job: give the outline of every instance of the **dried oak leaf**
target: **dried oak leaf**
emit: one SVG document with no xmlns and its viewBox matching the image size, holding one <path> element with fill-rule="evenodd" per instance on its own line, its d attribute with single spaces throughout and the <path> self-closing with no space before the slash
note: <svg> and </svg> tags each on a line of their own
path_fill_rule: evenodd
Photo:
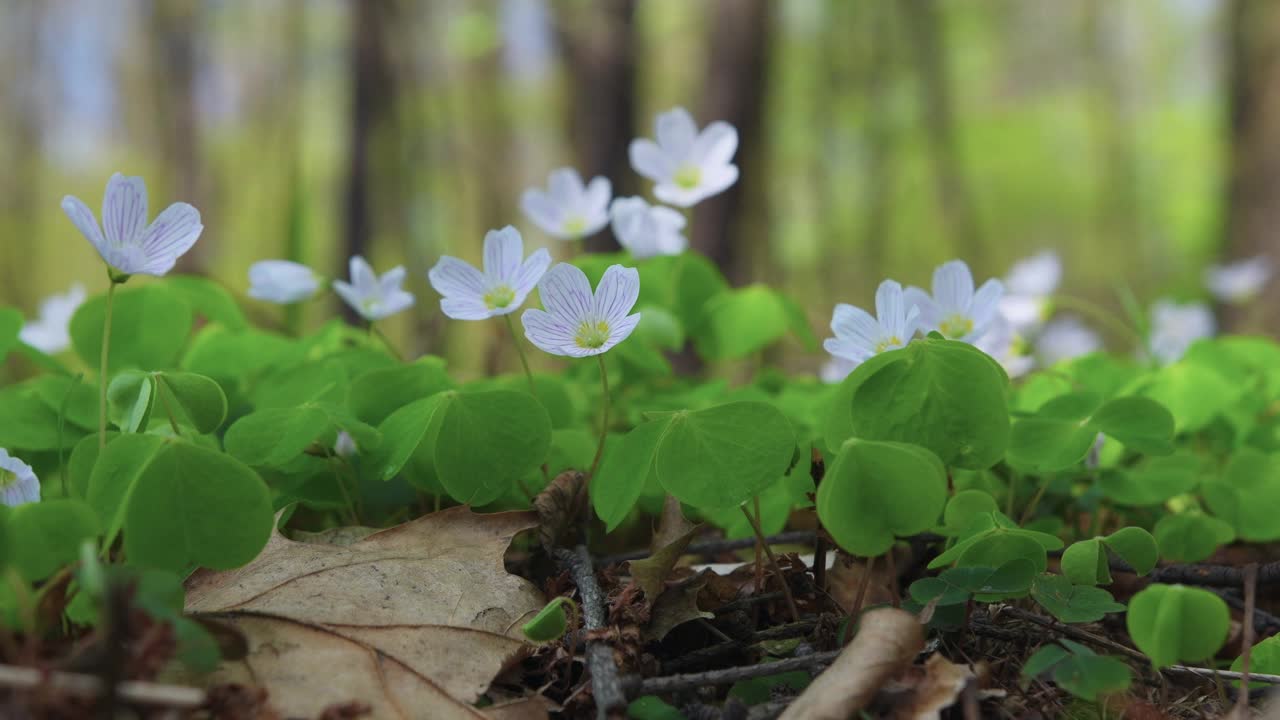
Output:
<svg viewBox="0 0 1280 720">
<path fill-rule="evenodd" d="M 248 640 L 248 653 L 241 660 L 225 661 L 207 682 L 213 684 L 236 682 L 264 687 L 271 693 L 271 703 L 291 716 L 315 716 L 334 703 L 358 701 L 370 704 L 373 717 L 482 720 L 487 715 L 471 706 L 500 671 L 523 656 L 528 647 L 518 636 L 519 621 L 540 609 L 545 600 L 532 584 L 505 571 L 502 558 L 514 535 L 538 525 L 534 512 L 476 515 L 466 508 L 454 508 L 370 535 L 346 546 L 294 542 L 276 533 L 256 560 L 234 571 L 198 571 L 188 579 L 186 609 L 193 617 L 235 625 Z"/>
</svg>

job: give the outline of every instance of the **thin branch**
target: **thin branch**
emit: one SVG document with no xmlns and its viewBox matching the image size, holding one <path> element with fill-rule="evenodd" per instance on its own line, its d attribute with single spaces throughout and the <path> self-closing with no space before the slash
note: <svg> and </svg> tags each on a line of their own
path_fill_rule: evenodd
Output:
<svg viewBox="0 0 1280 720">
<path fill-rule="evenodd" d="M 690 555 L 713 556 L 732 551 L 750 548 L 757 543 L 756 537 L 729 540 L 720 539 L 691 543 L 684 552 Z M 798 544 L 808 545 L 813 543 L 815 536 L 814 531 L 807 530 L 803 531 L 789 531 L 765 537 L 769 545 Z M 627 561 L 647 558 L 653 553 L 646 549 L 610 555 L 599 559 L 598 565 L 607 566 Z"/>
<path fill-rule="evenodd" d="M 628 697 L 667 693 L 702 687 L 728 685 L 744 680 L 798 670 L 816 669 L 830 664 L 839 656 L 841 649 L 761 664 L 702 672 L 647 678 L 636 675 L 622 677 L 622 687 Z"/>
<path fill-rule="evenodd" d="M 597 711 L 598 720 L 623 716 L 627 702 L 613 656 L 613 649 L 606 643 L 599 640 L 587 640 L 586 659 L 591 676 L 592 689 Z M 563 568 L 569 572 L 581 595 L 583 614 L 587 630 L 600 630 L 606 626 L 605 597 L 596 579 L 590 555 L 585 545 L 579 545 L 573 550 L 558 548 L 554 551 L 555 558 Z"/>
<path fill-rule="evenodd" d="M 104 684 L 97 676 L 57 671 L 44 671 L 34 668 L 6 665 L 0 665 L 0 687 L 23 689 L 35 689 L 41 687 L 48 687 L 58 691 L 85 697 L 98 697 L 104 693 Z M 126 681 L 116 686 L 116 694 L 120 701 L 129 704 L 188 709 L 202 706 L 206 699 L 204 691 L 197 688 L 140 681 Z"/>
</svg>

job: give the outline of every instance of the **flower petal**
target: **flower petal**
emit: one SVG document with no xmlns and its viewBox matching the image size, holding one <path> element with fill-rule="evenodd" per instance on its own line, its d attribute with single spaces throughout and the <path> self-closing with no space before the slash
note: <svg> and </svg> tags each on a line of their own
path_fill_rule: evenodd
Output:
<svg viewBox="0 0 1280 720">
<path fill-rule="evenodd" d="M 641 313 L 637 313 L 632 315 L 621 318 L 616 321 L 610 321 L 610 329 L 609 336 L 605 343 L 599 348 L 597 354 L 605 352 L 620 343 L 632 334 L 641 319 Z"/>
<path fill-rule="evenodd" d="M 574 345 L 574 330 L 551 313 L 535 309 L 527 309 L 521 316 L 521 321 L 525 331 L 525 336 L 533 345 L 546 352 L 558 355 L 564 355 L 563 348 Z"/>
<path fill-rule="evenodd" d="M 839 338 L 826 338 L 823 343 L 824 349 L 830 354 L 839 359 L 847 361 L 854 367 L 875 354 L 859 343 L 850 340 Z"/>
<path fill-rule="evenodd" d="M 78 198 L 68 195 L 63 198 L 61 205 L 64 212 L 86 239 L 102 254 L 105 246 L 105 239 L 91 210 Z"/>
<path fill-rule="evenodd" d="M 380 320 L 399 313 L 412 307 L 416 300 L 415 296 L 407 291 L 398 290 L 393 293 L 383 297 L 377 302 L 366 316 L 369 320 Z"/>
<path fill-rule="evenodd" d="M 545 273 L 538 285 L 542 303 L 548 312 L 559 317 L 562 322 L 573 324 L 587 318 L 592 308 L 593 296 L 589 280 L 581 269 L 568 263 L 558 263 Z"/>
<path fill-rule="evenodd" d="M 473 297 L 479 300 L 487 290 L 484 275 L 471 265 L 460 259 L 449 256 L 442 256 L 428 273 L 429 282 L 438 293 L 447 297 Z"/>
<path fill-rule="evenodd" d="M 674 165 L 672 161 L 656 143 L 647 139 L 635 139 L 629 146 L 629 159 L 634 170 L 639 174 L 655 182 L 662 182 L 670 178 L 674 171 Z"/>
<path fill-rule="evenodd" d="M 496 314 L 489 309 L 482 300 L 470 297 L 452 296 L 454 297 L 443 297 L 440 301 L 440 306 L 443 314 L 450 318 L 458 320 L 484 320 Z"/>
<path fill-rule="evenodd" d="M 523 241 L 519 232 L 513 227 L 509 225 L 499 230 L 492 230 L 486 233 L 483 246 L 484 260 L 484 274 L 491 283 L 500 283 L 512 284 L 513 279 L 519 271 L 523 260 Z"/>
<path fill-rule="evenodd" d="M 666 155 L 684 160 L 688 157 L 697 136 L 697 126 L 691 114 L 682 107 L 676 107 L 658 116 L 655 123 L 657 141 Z"/>
<path fill-rule="evenodd" d="M 333 290 L 354 310 L 359 314 L 367 319 L 366 310 L 364 306 L 365 294 L 358 291 L 356 287 L 349 283 L 341 280 L 334 280 L 332 283 Z"/>
<path fill-rule="evenodd" d="M 973 298 L 974 289 L 971 271 L 963 260 L 953 260 L 936 267 L 933 276 L 932 293 L 933 299 L 938 305 L 941 312 L 945 313 L 958 312 L 967 314 Z"/>
<path fill-rule="evenodd" d="M 517 295 L 510 306 L 513 310 L 521 304 L 534 289 L 549 267 L 552 259 L 548 251 L 544 248 L 540 248 L 529 256 L 524 262 L 515 276 L 511 279 L 510 285 Z"/>
<path fill-rule="evenodd" d="M 909 309 L 906 302 L 902 286 L 894 280 L 885 280 L 878 287 L 875 298 L 878 322 L 889 335 L 898 337 L 905 343 L 910 339 L 904 335 L 907 328 L 907 314 Z"/>
<path fill-rule="evenodd" d="M 574 209 L 578 206 L 584 193 L 583 181 L 576 169 L 566 167 L 553 170 L 548 177 L 550 196 L 553 201 L 564 210 Z"/>
<path fill-rule="evenodd" d="M 707 196 L 700 188 L 689 190 L 672 183 L 663 182 L 655 185 L 653 192 L 655 197 L 659 200 L 670 205 L 684 208 L 691 207 Z"/>
<path fill-rule="evenodd" d="M 991 324 L 997 314 L 1000 300 L 1004 293 L 1004 287 L 1001 281 L 993 278 L 984 283 L 974 294 L 970 308 L 969 316 L 974 322 L 975 332 L 980 333 Z"/>
<path fill-rule="evenodd" d="M 704 167 L 728 164 L 737 150 L 739 139 L 737 130 L 731 125 L 725 122 L 719 121 L 710 124 L 699 134 L 694 144 L 692 155 L 693 161 Z"/>
<path fill-rule="evenodd" d="M 147 258 L 145 269 L 136 270 L 140 273 L 160 276 L 171 270 L 177 260 L 191 248 L 201 235 L 203 228 L 199 211 L 188 203 L 174 203 L 164 210 L 143 232 L 139 243 Z"/>
<path fill-rule="evenodd" d="M 547 193 L 539 189 L 528 189 L 521 196 L 521 207 L 526 216 L 541 230 L 555 237 L 563 239 L 563 212 L 555 203 Z"/>
<path fill-rule="evenodd" d="M 104 235 L 110 246 L 117 247 L 135 243 L 146 225 L 148 211 L 147 194 L 144 181 L 141 177 L 128 177 L 116 172 L 109 179 L 104 197 L 102 213 Z"/>
<path fill-rule="evenodd" d="M 879 322 L 863 309 L 847 304 L 842 303 L 835 306 L 830 326 L 838 341 L 854 345 L 872 355 L 883 331 Z"/>
<path fill-rule="evenodd" d="M 378 280 L 378 291 L 384 298 L 403 291 L 401 287 L 406 277 L 406 269 L 402 266 L 396 266 L 382 275 Z"/>
<path fill-rule="evenodd" d="M 594 317 L 607 321 L 611 326 L 622 321 L 632 309 L 638 299 L 640 284 L 638 270 L 618 265 L 612 265 L 605 270 L 593 298 L 592 311 Z"/>
</svg>

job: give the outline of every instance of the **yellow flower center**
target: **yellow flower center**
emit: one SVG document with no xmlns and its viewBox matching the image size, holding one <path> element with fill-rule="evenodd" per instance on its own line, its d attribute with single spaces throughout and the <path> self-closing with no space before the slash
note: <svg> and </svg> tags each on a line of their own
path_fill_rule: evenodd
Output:
<svg viewBox="0 0 1280 720">
<path fill-rule="evenodd" d="M 565 235 L 572 236 L 578 236 L 584 234 L 586 227 L 586 220 L 579 216 L 575 216 L 567 219 L 563 222 L 562 231 Z"/>
<path fill-rule="evenodd" d="M 875 352 L 878 354 L 890 349 L 901 347 L 903 344 L 901 339 L 897 336 L 891 336 L 878 342 L 875 348 Z"/>
<path fill-rule="evenodd" d="M 692 165 L 684 165 L 674 174 L 673 179 L 676 185 L 685 190 L 693 190 L 697 188 L 701 181 L 701 170 L 698 166 Z"/>
<path fill-rule="evenodd" d="M 575 336 L 575 343 L 580 347 L 586 349 L 598 349 L 606 343 L 609 337 L 610 328 L 608 323 L 604 321 L 587 321 L 580 323 Z"/>
<path fill-rule="evenodd" d="M 959 314 L 954 314 L 940 323 L 939 328 L 943 335 L 949 338 L 960 338 L 965 336 L 972 332 L 974 325 L 973 320 L 966 316 Z"/>
<path fill-rule="evenodd" d="M 515 300 L 515 293 L 512 288 L 504 284 L 493 287 L 488 292 L 483 295 L 483 301 L 488 309 L 503 309 L 509 306 Z"/>
<path fill-rule="evenodd" d="M 0 469 L 0 490 L 16 483 L 18 479 L 17 473 L 4 469 Z"/>
</svg>

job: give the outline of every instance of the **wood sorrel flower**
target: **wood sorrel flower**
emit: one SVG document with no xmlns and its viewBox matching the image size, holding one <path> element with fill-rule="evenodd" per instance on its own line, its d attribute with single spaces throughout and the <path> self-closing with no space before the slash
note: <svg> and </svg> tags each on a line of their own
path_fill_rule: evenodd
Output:
<svg viewBox="0 0 1280 720">
<path fill-rule="evenodd" d="M 0 504 L 8 506 L 15 506 L 27 503 L 38 502 L 40 498 L 40 484 L 31 466 L 19 459 L 11 456 L 6 449 L 0 447 Z"/>
<path fill-rule="evenodd" d="M 1271 278 L 1273 271 L 1271 264 L 1264 255 L 1237 261 L 1229 264 L 1212 266 L 1205 271 L 1205 284 L 1214 297 L 1220 301 L 1230 303 L 1246 303 L 1255 298 Z"/>
<path fill-rule="evenodd" d="M 919 309 L 906 303 L 903 290 L 900 284 L 892 280 L 884 280 L 878 288 L 875 299 L 877 316 L 873 317 L 863 309 L 846 304 L 836 304 L 831 323 L 831 328 L 836 337 L 824 340 L 824 348 L 832 355 L 850 362 L 855 366 L 875 355 L 888 350 L 904 347 L 916 332 L 918 324 Z"/>
<path fill-rule="evenodd" d="M 433 288 L 442 295 L 441 310 L 449 318 L 464 320 L 481 320 L 511 313 L 518 309 L 543 276 L 552 260 L 547 249 L 538 249 L 526 259 L 523 254 L 523 242 L 520 233 L 510 225 L 499 230 L 486 232 L 484 243 L 483 272 L 462 260 L 449 256 L 442 257 L 427 275 Z"/>
<path fill-rule="evenodd" d="M 250 287 L 247 294 L 253 298 L 278 304 L 292 304 L 310 299 L 318 292 L 322 284 L 322 279 L 311 268 L 299 263 L 283 260 L 265 260 L 254 263 L 249 269 Z"/>
<path fill-rule="evenodd" d="M 1102 341 L 1098 334 L 1072 314 L 1055 319 L 1046 325 L 1035 342 L 1035 352 L 1042 366 L 1048 367 L 1062 361 L 1094 352 L 1102 348 Z"/>
<path fill-rule="evenodd" d="M 571 240 L 593 235 L 609 222 L 608 208 L 611 196 L 611 183 L 606 177 L 594 177 L 585 187 L 579 173 L 571 168 L 561 168 L 551 172 L 548 177 L 548 191 L 535 188 L 526 189 L 521 198 L 521 206 L 524 212 L 541 230 L 558 239 Z"/>
<path fill-rule="evenodd" d="M 629 336 L 641 318 L 639 313 L 628 315 L 638 299 L 639 289 L 639 274 L 636 269 L 613 265 L 606 269 L 594 294 L 585 272 L 573 265 L 561 262 L 547 271 L 538 285 L 540 296 L 546 310 L 528 309 L 521 316 L 527 339 L 537 347 L 551 354 L 572 357 L 584 357 L 602 354 Z"/>
<path fill-rule="evenodd" d="M 404 266 L 398 266 L 378 277 L 363 256 L 354 256 L 349 260 L 350 283 L 339 280 L 333 282 L 334 289 L 357 313 L 370 322 L 380 320 L 412 307 L 415 301 L 414 296 L 401 288 L 406 274 Z"/>
<path fill-rule="evenodd" d="M 178 259 L 193 246 L 203 230 L 199 212 L 192 206 L 182 202 L 172 204 L 147 226 L 148 204 L 145 184 L 141 177 L 128 177 L 116 172 L 109 180 L 104 197 L 101 229 L 92 212 L 82 201 L 72 196 L 64 197 L 61 204 L 63 210 L 80 231 L 94 246 L 114 274 L 124 276 L 136 274 L 163 276 L 172 269 Z"/>
<path fill-rule="evenodd" d="M 967 264 L 960 260 L 953 260 L 936 268 L 933 275 L 932 295 L 919 288 L 909 287 L 905 293 L 907 302 L 919 308 L 922 329 L 926 331 L 938 330 L 945 337 L 972 343 L 984 334 L 997 314 L 998 303 L 1004 291 L 1003 285 L 998 279 L 990 279 L 975 291 L 972 274 Z"/>
<path fill-rule="evenodd" d="M 651 205 L 639 197 L 616 198 L 610 206 L 610 212 L 613 232 L 620 245 L 629 251 L 634 258 L 643 259 L 660 255 L 680 255 L 687 247 L 688 243 L 681 231 L 686 225 L 685 216 L 664 206 Z"/>
<path fill-rule="evenodd" d="M 69 325 L 71 318 L 86 298 L 86 291 L 83 285 L 76 283 L 64 294 L 55 294 L 42 301 L 37 319 L 24 324 L 19 336 L 20 340 L 30 346 L 47 354 L 56 354 L 70 347 Z"/>
<path fill-rule="evenodd" d="M 690 114 L 680 106 L 657 116 L 655 125 L 657 142 L 644 138 L 633 140 L 628 150 L 632 166 L 641 175 L 655 182 L 654 195 L 663 202 L 682 207 L 689 207 L 732 186 L 739 176 L 739 169 L 731 162 L 738 145 L 738 134 L 734 127 L 724 122 L 713 122 L 700 132 Z"/>
<path fill-rule="evenodd" d="M 1152 325 L 1149 344 L 1151 354 L 1165 364 L 1176 362 L 1196 340 L 1213 336 L 1216 331 L 1216 322 L 1212 312 L 1206 304 L 1197 302 L 1178 304 L 1166 299 L 1158 301 L 1152 307 Z"/>
<path fill-rule="evenodd" d="M 1023 333 L 1038 327 L 1044 322 L 1050 298 L 1057 290 L 1062 276 L 1062 267 L 1060 257 L 1054 251 L 1043 251 L 1014 264 L 1004 278 L 1005 292 L 998 304 L 999 311 L 1017 333 Z"/>
</svg>

